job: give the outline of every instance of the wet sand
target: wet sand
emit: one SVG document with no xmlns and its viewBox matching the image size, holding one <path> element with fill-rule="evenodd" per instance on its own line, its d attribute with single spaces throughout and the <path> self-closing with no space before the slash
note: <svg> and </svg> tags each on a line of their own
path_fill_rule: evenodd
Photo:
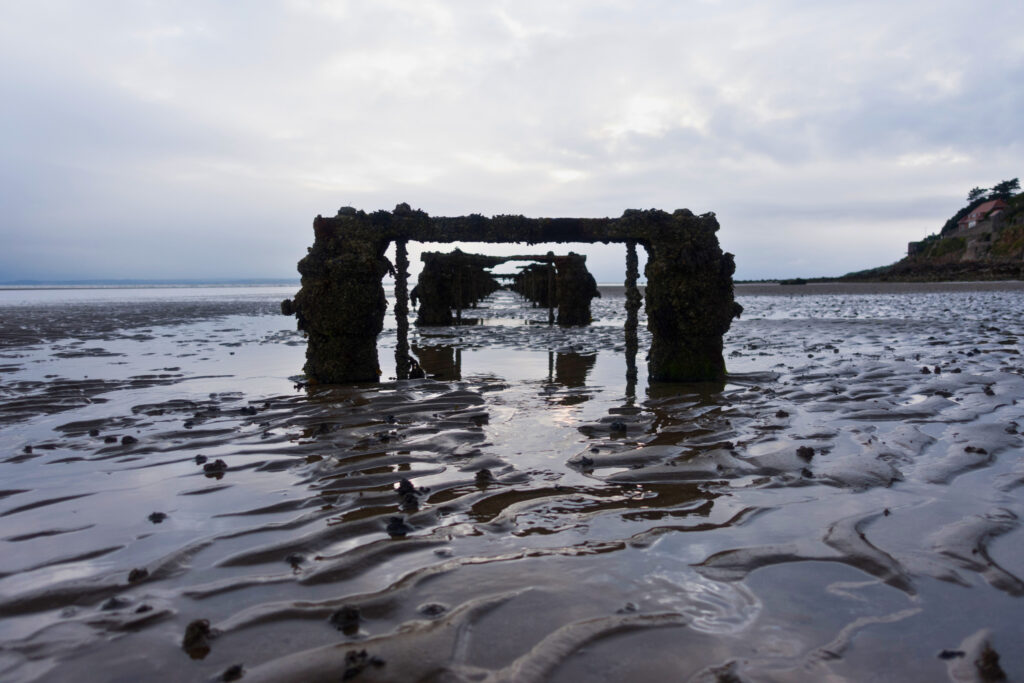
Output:
<svg viewBox="0 0 1024 683">
<path fill-rule="evenodd" d="M 659 681 L 984 680 L 982 672 L 1024 678 L 1020 612 L 1024 586 L 1024 461 L 1023 290 L 1018 284 L 937 286 L 737 286 L 744 313 L 725 340 L 730 379 L 723 384 L 647 386 L 642 356 L 637 386 L 626 383 L 621 294 L 606 287 L 591 327 L 567 331 L 540 324 L 547 314 L 502 291 L 468 316 L 481 324 L 416 330 L 410 342 L 429 378 L 394 382 L 394 329 L 390 320 L 379 342 L 384 381 L 377 386 L 302 387 L 304 341 L 276 306 L 290 289 L 61 297 L 0 292 L 0 677 L 4 680 L 358 680 Z"/>
</svg>

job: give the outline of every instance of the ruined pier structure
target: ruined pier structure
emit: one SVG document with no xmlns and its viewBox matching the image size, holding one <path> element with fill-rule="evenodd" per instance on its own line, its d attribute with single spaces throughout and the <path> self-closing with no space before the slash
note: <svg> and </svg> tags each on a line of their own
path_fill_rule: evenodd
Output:
<svg viewBox="0 0 1024 683">
<path fill-rule="evenodd" d="M 473 306 L 501 287 L 496 277 L 487 270 L 509 262 L 528 261 L 541 270 L 525 270 L 514 277 L 512 289 L 534 302 L 549 308 L 549 323 L 565 326 L 587 325 L 591 322 L 590 301 L 600 295 L 593 277 L 585 267 L 586 256 L 572 253 L 563 254 L 493 256 L 467 253 L 457 249 L 450 253 L 426 252 L 421 255 L 424 267 L 410 296 L 414 304 L 420 302 L 416 325 L 448 325 L 461 322 L 462 309 Z M 541 283 L 533 282 L 537 278 L 543 279 Z"/>
<path fill-rule="evenodd" d="M 721 379 L 724 375 L 723 336 L 742 308 L 734 302 L 732 276 L 735 267 L 732 254 L 723 253 L 715 235 L 719 226 L 714 214 L 694 215 L 691 211 L 628 210 L 619 218 L 533 218 L 505 215 L 489 218 L 476 214 L 459 217 L 433 217 L 400 203 L 393 212 L 380 211 L 368 213 L 344 206 L 335 217 L 314 219 L 314 244 L 298 265 L 303 284 L 294 299 L 282 303 L 283 312 L 297 315 L 299 329 L 308 333 L 306 375 L 317 383 L 342 383 L 378 380 L 380 375 L 376 339 L 382 328 L 387 305 L 381 279 L 391 271 L 395 277 L 395 310 L 400 348 L 396 349 L 399 378 L 407 374 L 408 290 L 407 242 L 568 243 L 624 242 L 627 246 L 626 331 L 636 330 L 639 301 L 636 244 L 647 249 L 645 302 L 652 340 L 648 360 L 651 381 L 700 381 Z M 394 268 L 384 256 L 391 241 L 397 245 Z"/>
</svg>

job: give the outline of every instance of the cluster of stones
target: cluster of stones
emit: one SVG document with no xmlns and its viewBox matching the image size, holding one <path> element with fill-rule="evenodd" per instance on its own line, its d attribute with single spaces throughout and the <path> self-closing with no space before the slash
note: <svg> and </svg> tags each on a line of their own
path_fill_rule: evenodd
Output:
<svg viewBox="0 0 1024 683">
<path fill-rule="evenodd" d="M 283 301 L 282 312 L 297 315 L 299 329 L 308 335 L 306 374 L 310 381 L 329 384 L 379 380 L 380 372 L 375 339 L 382 328 L 386 304 L 382 280 L 389 271 L 396 277 L 396 316 L 400 330 L 407 327 L 405 295 L 407 288 L 406 264 L 393 268 L 384 255 L 391 241 L 396 243 L 396 253 L 405 254 L 407 240 L 448 243 L 462 241 L 497 243 L 626 243 L 629 255 L 638 243 L 648 251 L 645 300 L 652 341 L 649 357 L 649 376 L 652 381 L 713 381 L 724 377 L 723 336 L 742 309 L 734 300 L 732 277 L 735 268 L 732 255 L 723 253 L 715 235 L 719 226 L 714 214 L 696 215 L 684 208 L 671 213 L 658 210 L 628 210 L 619 218 L 529 218 L 521 216 L 493 216 L 431 217 L 402 203 L 393 210 L 368 213 L 344 206 L 335 217 L 314 219 L 314 243 L 298 266 L 303 285 L 293 300 Z M 627 275 L 627 332 L 639 303 L 635 273 Z"/>
</svg>

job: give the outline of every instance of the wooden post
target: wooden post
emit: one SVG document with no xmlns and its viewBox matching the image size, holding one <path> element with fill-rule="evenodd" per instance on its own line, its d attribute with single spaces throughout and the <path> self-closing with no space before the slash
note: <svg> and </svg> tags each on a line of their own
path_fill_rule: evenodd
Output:
<svg viewBox="0 0 1024 683">
<path fill-rule="evenodd" d="M 626 272 L 625 289 L 626 305 L 625 340 L 627 375 L 627 393 L 631 398 L 635 393 L 635 387 L 637 379 L 637 371 L 636 360 L 638 348 L 638 311 L 640 307 L 642 298 L 638 288 L 638 259 L 635 240 L 626 241 Z"/>
<path fill-rule="evenodd" d="M 460 325 L 462 321 L 463 280 L 463 265 L 460 263 L 455 266 L 455 281 L 456 317 L 456 325 Z"/>
<path fill-rule="evenodd" d="M 712 215 L 696 217 L 680 209 L 668 218 L 665 232 L 645 244 L 648 253 L 645 294 L 647 320 L 652 339 L 648 359 L 649 380 L 653 381 L 686 382 L 722 380 L 726 374 L 723 352 L 723 336 L 729 329 L 732 319 L 742 313 L 742 307 L 735 303 L 731 276 L 735 268 L 732 255 L 723 253 L 715 236 L 719 225 Z"/>
<path fill-rule="evenodd" d="M 395 258 L 395 312 L 397 331 L 397 339 L 395 351 L 396 365 L 396 375 L 399 380 L 408 379 L 410 370 L 409 357 L 408 331 L 409 327 L 408 316 L 408 272 L 409 264 L 406 239 L 395 240 L 396 253 Z"/>
<path fill-rule="evenodd" d="M 556 298 L 555 290 L 556 286 L 554 256 L 553 252 L 548 251 L 548 255 L 550 259 L 548 263 L 548 300 L 549 314 L 548 319 L 549 325 L 554 325 L 555 319 L 554 307 Z"/>
</svg>

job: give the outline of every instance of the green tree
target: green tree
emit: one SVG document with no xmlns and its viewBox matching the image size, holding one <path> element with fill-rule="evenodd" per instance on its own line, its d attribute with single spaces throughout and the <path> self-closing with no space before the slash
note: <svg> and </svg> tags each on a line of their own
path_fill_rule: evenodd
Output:
<svg viewBox="0 0 1024 683">
<path fill-rule="evenodd" d="M 1003 181 L 992 187 L 991 194 L 992 198 L 998 198 L 1007 199 L 1012 196 L 1015 192 L 1020 190 L 1020 185 L 1019 178 L 1011 178 L 1013 179 Z"/>
<path fill-rule="evenodd" d="M 985 188 L 975 187 L 968 193 L 967 200 L 968 203 L 972 203 L 981 198 L 985 196 L 989 191 Z"/>
</svg>

